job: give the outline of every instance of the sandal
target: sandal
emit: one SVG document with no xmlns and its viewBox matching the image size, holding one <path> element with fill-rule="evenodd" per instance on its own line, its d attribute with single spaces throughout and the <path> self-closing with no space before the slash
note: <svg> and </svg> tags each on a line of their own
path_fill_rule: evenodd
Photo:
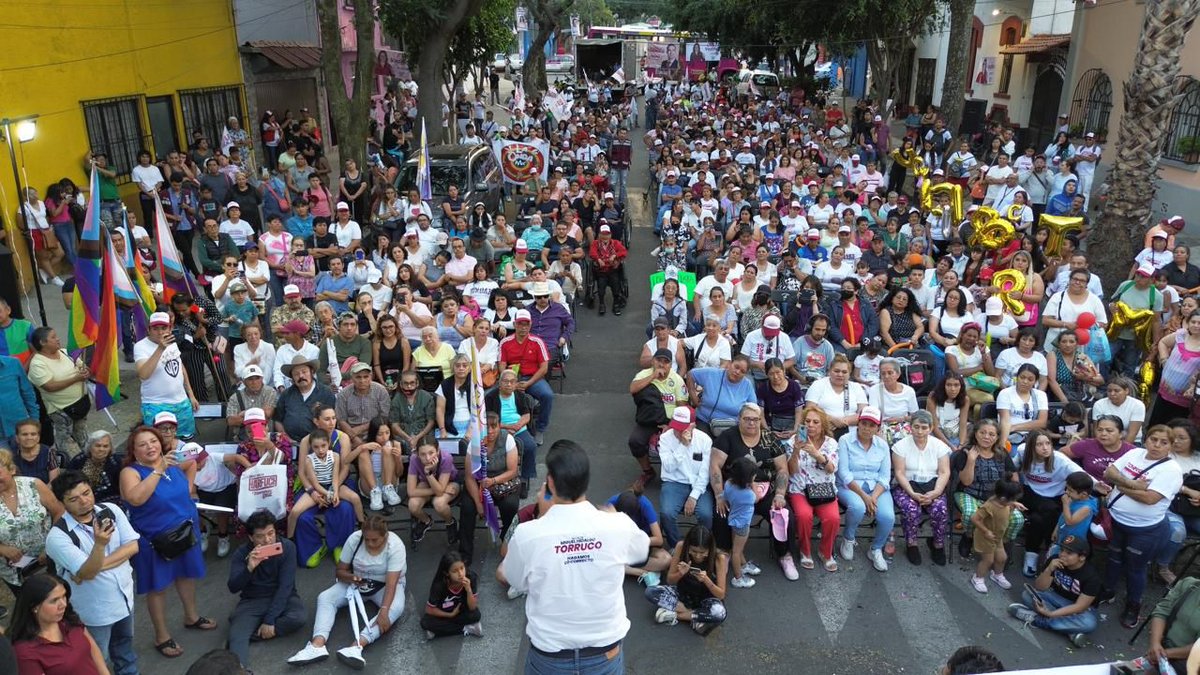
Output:
<svg viewBox="0 0 1200 675">
<path fill-rule="evenodd" d="M 156 650 L 163 656 L 167 658 L 176 658 L 182 656 L 184 652 L 182 649 L 173 639 L 169 638 L 168 640 L 154 646 Z"/>
<path fill-rule="evenodd" d="M 213 621 L 205 617 L 201 616 L 194 622 L 189 624 L 185 623 L 184 626 L 188 629 L 209 631 L 217 628 L 217 624 Z"/>
<path fill-rule="evenodd" d="M 833 557 L 827 559 L 823 559 L 823 563 L 824 569 L 828 572 L 838 572 L 838 565 L 836 561 Z"/>
<path fill-rule="evenodd" d="M 803 569 L 810 570 L 814 569 L 814 560 L 809 556 L 801 554 L 800 559 L 800 565 Z"/>
</svg>

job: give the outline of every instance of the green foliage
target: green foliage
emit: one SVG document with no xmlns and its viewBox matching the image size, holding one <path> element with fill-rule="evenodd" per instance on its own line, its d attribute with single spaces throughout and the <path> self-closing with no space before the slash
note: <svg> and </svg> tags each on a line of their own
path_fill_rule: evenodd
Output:
<svg viewBox="0 0 1200 675">
<path fill-rule="evenodd" d="M 447 55 L 446 66 L 462 70 L 489 60 L 495 52 L 508 52 L 510 47 L 515 46 L 515 37 L 511 28 L 517 4 L 517 0 L 485 0 L 480 12 L 469 20 L 457 33 Z"/>
<path fill-rule="evenodd" d="M 616 17 L 605 0 L 576 0 L 573 7 L 573 14 L 579 15 L 582 29 L 586 32 L 587 28 L 593 26 L 613 26 L 616 22 Z M 566 24 L 563 28 L 569 28 L 569 15 Z"/>
<path fill-rule="evenodd" d="M 1191 155 L 1196 153 L 1200 153 L 1200 136 L 1186 136 L 1179 139 L 1176 150 L 1178 155 Z"/>
</svg>

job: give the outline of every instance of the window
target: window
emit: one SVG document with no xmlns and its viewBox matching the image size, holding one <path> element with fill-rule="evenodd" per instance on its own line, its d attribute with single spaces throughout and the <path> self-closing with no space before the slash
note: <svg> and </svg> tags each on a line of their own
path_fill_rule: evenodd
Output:
<svg viewBox="0 0 1200 675">
<path fill-rule="evenodd" d="M 1075 137 L 1090 131 L 1102 138 L 1107 135 L 1109 116 L 1112 106 L 1112 84 L 1110 78 L 1099 69 L 1090 69 L 1081 76 L 1073 95 L 1069 123 L 1070 132 Z"/>
<path fill-rule="evenodd" d="M 1010 54 L 1003 54 L 997 86 L 997 94 L 1008 94 L 1011 79 L 1014 55 Z M 1014 19 L 1010 17 L 1003 23 L 1000 43 L 1002 47 L 1015 45 L 1019 43 L 1020 35 L 1020 20 L 1013 23 Z"/>
<path fill-rule="evenodd" d="M 242 117 L 241 87 L 236 87 L 218 88 L 180 91 L 179 96 L 188 143 L 193 143 L 193 135 L 198 129 L 210 142 L 210 147 L 218 150 L 227 119 L 232 116 L 238 117 L 246 128 L 245 121 Z M 254 136 L 253 129 L 247 132 Z"/>
<path fill-rule="evenodd" d="M 140 113 L 140 99 L 136 97 L 109 99 L 82 102 L 90 147 L 95 151 L 103 151 L 108 155 L 110 168 L 116 171 L 121 180 L 127 180 L 132 167 L 137 165 L 137 154 L 144 144 L 146 135 Z"/>
<path fill-rule="evenodd" d="M 1189 77 L 1183 89 L 1183 96 L 1173 110 L 1168 128 L 1168 134 L 1163 145 L 1163 157 L 1192 164 L 1200 164 L 1200 81 Z"/>
</svg>

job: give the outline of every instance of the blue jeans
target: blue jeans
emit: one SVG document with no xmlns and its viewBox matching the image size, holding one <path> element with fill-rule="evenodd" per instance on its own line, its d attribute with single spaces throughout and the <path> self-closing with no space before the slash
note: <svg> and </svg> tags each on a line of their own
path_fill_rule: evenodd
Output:
<svg viewBox="0 0 1200 675">
<path fill-rule="evenodd" d="M 1157 557 L 1157 563 L 1166 566 L 1170 565 L 1182 547 L 1188 534 L 1200 534 L 1200 517 L 1184 517 L 1168 510 L 1167 518 L 1170 529 L 1170 537 L 1161 543 L 1161 548 Z"/>
<path fill-rule="evenodd" d="M 1154 525 L 1142 527 L 1134 527 L 1123 525 L 1114 518 L 1112 538 L 1109 544 L 1109 556 L 1104 586 L 1108 589 L 1115 590 L 1122 577 L 1126 583 L 1128 603 L 1140 604 L 1147 581 L 1147 569 L 1150 562 L 1156 559 L 1162 542 L 1170 537 L 1170 526 L 1166 518 Z"/>
<path fill-rule="evenodd" d="M 535 479 L 537 474 L 536 467 L 537 460 L 536 459 L 537 443 L 530 433 L 527 428 L 514 436 L 514 440 L 518 444 L 521 458 L 520 475 L 521 479 Z"/>
<path fill-rule="evenodd" d="M 843 538 L 849 541 L 854 541 L 857 530 L 866 513 L 866 507 L 864 502 L 858 494 L 847 488 L 838 488 L 838 499 L 845 506 Z M 893 530 L 895 522 L 894 506 L 890 492 L 885 490 L 877 499 L 877 507 L 875 515 L 875 531 L 872 544 L 872 549 L 882 549 Z"/>
<path fill-rule="evenodd" d="M 87 630 L 96 643 L 99 650 L 112 664 L 114 675 L 135 675 L 139 672 L 137 654 L 133 647 L 134 620 L 132 614 L 117 622 L 104 626 L 87 626 Z"/>
<path fill-rule="evenodd" d="M 74 224 L 71 222 L 66 223 L 57 223 L 53 225 L 53 230 L 64 253 L 64 258 L 70 265 L 74 266 L 76 259 L 76 240 L 77 236 Z"/>
<path fill-rule="evenodd" d="M 681 538 L 676 519 L 683 510 L 685 504 L 691 493 L 692 486 L 682 483 L 663 481 L 661 485 L 660 496 L 660 509 L 659 518 L 666 541 L 666 548 L 671 551 Z M 711 491 L 707 490 L 697 500 L 695 508 L 695 517 L 698 522 L 711 530 L 713 525 L 713 497 Z"/>
<path fill-rule="evenodd" d="M 525 670 L 525 675 L 620 675 L 624 673 L 623 656 L 623 645 L 618 645 L 616 654 L 611 658 L 606 654 L 583 657 L 552 658 L 537 651 L 531 646 L 528 652 Z"/>
<path fill-rule="evenodd" d="M 548 426 L 550 421 L 555 395 L 547 381 L 543 378 L 528 387 L 525 391 L 539 401 L 540 407 L 538 418 L 535 425 L 532 425 L 537 432 L 544 432 Z"/>
<path fill-rule="evenodd" d="M 1113 371 L 1130 377 L 1136 377 L 1136 372 L 1142 357 L 1142 352 L 1137 346 L 1134 340 L 1119 338 L 1111 342 L 1112 352 L 1112 362 L 1111 367 Z"/>
<path fill-rule="evenodd" d="M 617 198 L 617 203 L 622 205 L 626 204 L 627 190 L 627 184 L 629 169 L 611 169 L 610 174 L 611 182 Z"/>
<path fill-rule="evenodd" d="M 1036 626 L 1043 629 L 1066 634 L 1083 633 L 1089 633 L 1095 631 L 1098 626 L 1097 614 L 1095 608 L 1089 608 L 1081 612 L 1074 614 L 1052 618 L 1039 615 L 1032 623 Z M 1037 591 L 1037 596 L 1047 608 L 1054 610 L 1074 604 L 1051 590 Z M 1022 594 L 1022 601 L 1027 607 L 1034 608 L 1035 604 L 1033 595 L 1026 589 Z"/>
</svg>

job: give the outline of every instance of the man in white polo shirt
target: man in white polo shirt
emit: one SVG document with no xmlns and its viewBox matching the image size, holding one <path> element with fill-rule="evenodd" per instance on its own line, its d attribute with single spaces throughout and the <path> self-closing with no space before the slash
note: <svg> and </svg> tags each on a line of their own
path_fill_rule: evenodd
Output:
<svg viewBox="0 0 1200 675">
<path fill-rule="evenodd" d="M 521 525 L 513 535 L 500 569 L 514 591 L 526 593 L 527 634 L 531 642 L 525 673 L 574 672 L 595 675 L 615 675 L 624 672 L 622 641 L 629 628 L 622 588 L 626 567 L 647 559 L 650 539 L 624 514 L 601 511 L 586 500 L 590 469 L 586 451 L 574 441 L 557 440 L 546 456 L 547 489 L 553 497 L 553 507 L 540 518 Z"/>
</svg>

